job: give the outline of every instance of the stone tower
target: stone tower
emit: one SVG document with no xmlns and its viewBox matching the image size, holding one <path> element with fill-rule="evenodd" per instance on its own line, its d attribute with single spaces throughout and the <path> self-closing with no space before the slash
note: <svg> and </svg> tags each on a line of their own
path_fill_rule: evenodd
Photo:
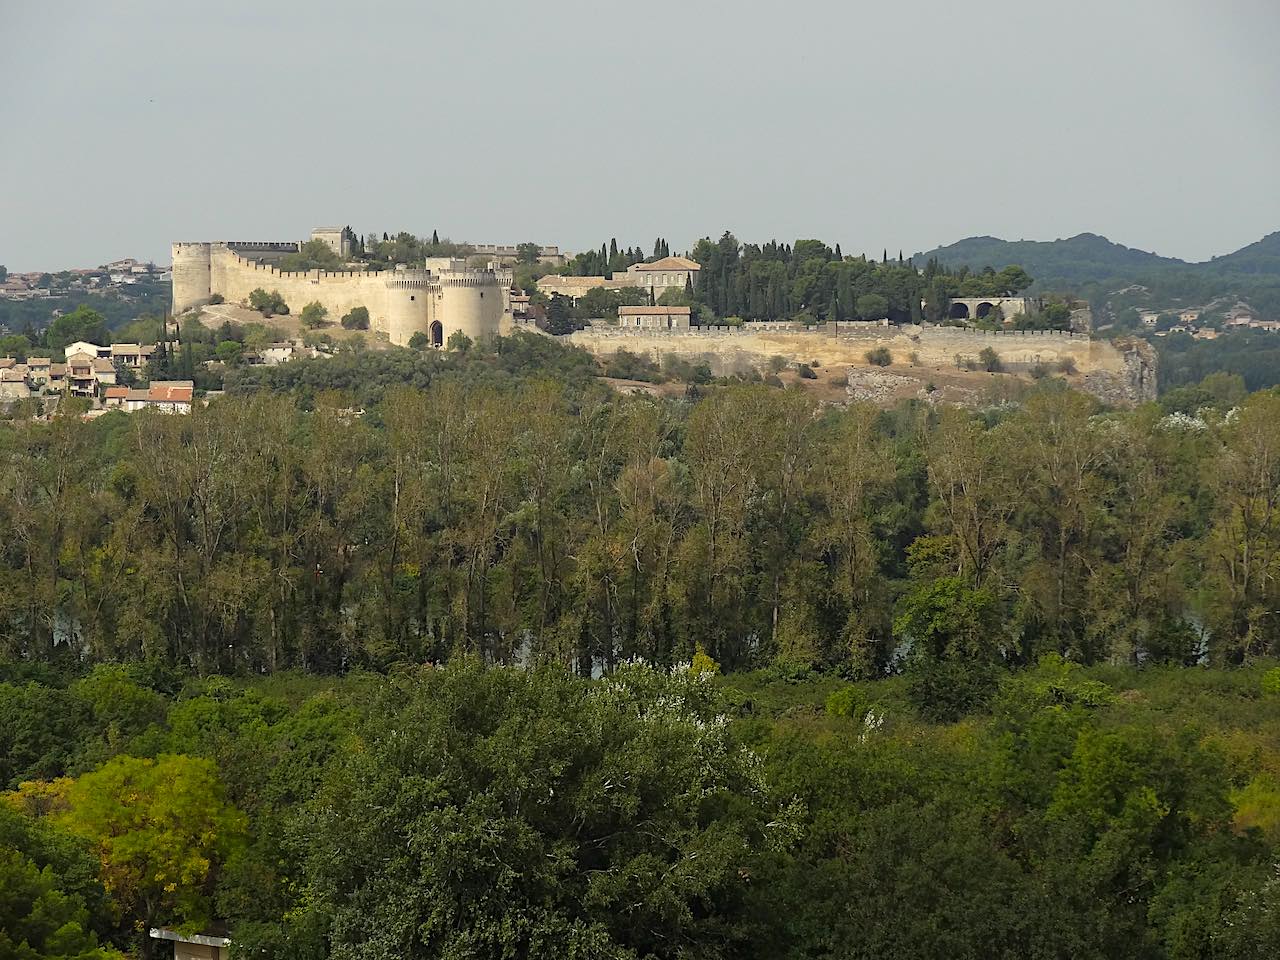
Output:
<svg viewBox="0 0 1280 960">
<path fill-rule="evenodd" d="M 211 260 L 212 244 L 207 242 L 174 242 L 172 246 L 172 313 L 176 315 L 194 306 L 207 303 L 212 295 L 211 278 Z"/>
</svg>

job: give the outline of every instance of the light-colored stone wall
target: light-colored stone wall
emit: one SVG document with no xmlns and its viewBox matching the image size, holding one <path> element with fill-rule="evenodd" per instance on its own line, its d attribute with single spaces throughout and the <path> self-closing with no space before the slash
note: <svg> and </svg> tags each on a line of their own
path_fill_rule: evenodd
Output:
<svg viewBox="0 0 1280 960">
<path fill-rule="evenodd" d="M 437 270 L 398 270 L 391 272 L 340 271 L 283 272 L 274 264 L 243 255 L 245 251 L 284 255 L 297 244 L 270 244 L 186 243 L 174 245 L 173 298 L 175 313 L 206 303 L 213 293 L 221 295 L 227 302 L 245 304 L 255 289 L 279 293 L 294 315 L 313 301 L 323 305 L 333 323 L 359 305 L 369 310 L 371 330 L 385 334 L 392 343 L 406 346 L 415 332 L 429 333 L 432 321 L 440 321 L 444 340 L 457 329 L 474 339 L 500 332 L 509 311 L 498 277 L 491 271 L 465 269 L 465 262 L 443 259 L 433 264 Z"/>
<path fill-rule="evenodd" d="M 180 313 L 194 306 L 207 302 L 211 294 L 211 243 L 173 243 L 172 248 L 172 285 L 173 313 Z"/>
<path fill-rule="evenodd" d="M 913 354 L 917 366 L 955 370 L 956 356 L 976 358 L 984 348 L 991 347 L 1006 365 L 1021 370 L 1038 363 L 1050 366 L 1069 359 L 1084 377 L 1085 386 L 1133 381 L 1136 360 L 1109 341 L 1094 340 L 1085 335 L 1056 332 L 990 332 L 954 327 L 884 327 L 876 324 L 842 325 L 837 335 L 827 327 L 808 330 L 780 323 L 662 331 L 594 327 L 568 335 L 567 341 L 604 357 L 620 349 L 646 354 L 658 361 L 667 354 L 708 364 L 718 376 L 759 367 L 778 354 L 800 363 L 816 360 L 824 366 L 865 365 L 867 351 L 882 346 L 890 351 L 894 365 L 909 365 Z"/>
</svg>

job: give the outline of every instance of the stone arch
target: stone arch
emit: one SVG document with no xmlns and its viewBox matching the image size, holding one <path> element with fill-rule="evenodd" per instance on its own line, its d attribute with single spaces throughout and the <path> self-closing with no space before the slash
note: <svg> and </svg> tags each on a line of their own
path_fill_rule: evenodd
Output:
<svg viewBox="0 0 1280 960">
<path fill-rule="evenodd" d="M 995 305 L 987 300 L 976 305 L 975 315 L 977 319 L 986 319 L 992 312 Z"/>
<path fill-rule="evenodd" d="M 967 304 L 960 302 L 952 303 L 948 312 L 949 319 L 962 319 L 966 320 L 970 318 L 969 308 Z"/>
<path fill-rule="evenodd" d="M 431 323 L 429 329 L 429 334 L 431 345 L 435 347 L 441 347 L 443 344 L 443 328 L 441 322 L 437 320 Z"/>
</svg>

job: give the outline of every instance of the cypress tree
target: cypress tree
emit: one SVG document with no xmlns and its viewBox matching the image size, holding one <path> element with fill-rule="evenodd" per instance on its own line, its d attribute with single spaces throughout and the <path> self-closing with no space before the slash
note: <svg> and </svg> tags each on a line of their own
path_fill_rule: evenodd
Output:
<svg viewBox="0 0 1280 960">
<path fill-rule="evenodd" d="M 835 260 L 839 262 L 843 260 L 843 256 L 841 250 L 840 244 L 838 242 L 835 247 Z"/>
<path fill-rule="evenodd" d="M 883 248 L 882 263 L 887 264 L 887 248 Z"/>
<path fill-rule="evenodd" d="M 432 238 L 431 242 L 433 246 L 439 246 L 439 240 L 437 231 L 433 229 Z"/>
</svg>

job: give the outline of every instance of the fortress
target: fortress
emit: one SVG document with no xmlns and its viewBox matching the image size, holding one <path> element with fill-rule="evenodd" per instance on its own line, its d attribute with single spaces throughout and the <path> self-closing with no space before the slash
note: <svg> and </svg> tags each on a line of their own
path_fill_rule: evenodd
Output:
<svg viewBox="0 0 1280 960">
<path fill-rule="evenodd" d="M 366 270 L 286 272 L 276 266 L 282 258 L 300 250 L 297 242 L 222 242 L 177 242 L 172 245 L 172 310 L 174 315 L 210 302 L 216 294 L 229 303 L 245 303 L 253 290 L 277 291 L 295 314 L 312 301 L 320 303 L 334 321 L 361 305 L 368 310 L 371 330 L 386 335 L 392 344 L 406 346 L 415 333 L 423 333 L 433 346 L 442 346 L 455 331 L 474 339 L 502 332 L 510 323 L 509 279 L 504 289 L 496 270 L 470 268 L 464 260 L 430 258 L 423 268 L 378 272 Z M 325 230 L 312 235 L 333 245 Z"/>
</svg>

